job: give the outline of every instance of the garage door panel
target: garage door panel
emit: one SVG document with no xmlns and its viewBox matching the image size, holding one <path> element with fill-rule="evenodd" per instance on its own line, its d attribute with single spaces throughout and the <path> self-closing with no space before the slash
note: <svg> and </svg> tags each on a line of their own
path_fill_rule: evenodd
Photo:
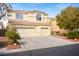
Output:
<svg viewBox="0 0 79 59">
<path fill-rule="evenodd" d="M 29 29 L 18 29 L 18 33 L 19 32 L 21 37 L 28 37 L 36 35 L 35 34 L 35 30 Z"/>
<path fill-rule="evenodd" d="M 42 29 L 42 36 L 46 36 L 51 35 L 50 32 L 51 32 L 50 29 Z"/>
</svg>

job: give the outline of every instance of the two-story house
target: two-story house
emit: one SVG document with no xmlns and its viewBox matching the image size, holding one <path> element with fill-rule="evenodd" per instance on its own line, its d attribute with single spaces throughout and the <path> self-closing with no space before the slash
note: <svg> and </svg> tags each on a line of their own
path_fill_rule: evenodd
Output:
<svg viewBox="0 0 79 59">
<path fill-rule="evenodd" d="M 15 25 L 18 31 L 22 38 L 23 37 L 29 37 L 42 36 L 47 36 L 51 35 L 51 25 L 49 21 L 50 20 L 52 19 L 50 18 L 49 18 L 48 14 L 44 13 L 45 12 L 35 10 L 31 11 L 15 10 L 10 10 L 9 13 L 9 18 L 8 16 L 10 26 L 11 25 Z"/>
</svg>

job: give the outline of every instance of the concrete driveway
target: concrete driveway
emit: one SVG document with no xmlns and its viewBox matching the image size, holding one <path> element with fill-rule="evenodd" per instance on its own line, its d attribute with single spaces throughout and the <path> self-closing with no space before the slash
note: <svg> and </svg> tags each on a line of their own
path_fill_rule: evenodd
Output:
<svg viewBox="0 0 79 59">
<path fill-rule="evenodd" d="M 68 45 L 75 44 L 79 43 L 79 42 L 71 42 L 64 40 L 63 39 L 51 36 L 48 36 L 44 37 L 32 37 L 28 38 L 30 37 L 26 38 L 22 38 L 22 40 L 21 41 L 25 51 L 26 49 L 27 51 L 30 50 L 40 49 L 45 48 L 55 47 L 59 46 L 63 46 Z"/>
</svg>

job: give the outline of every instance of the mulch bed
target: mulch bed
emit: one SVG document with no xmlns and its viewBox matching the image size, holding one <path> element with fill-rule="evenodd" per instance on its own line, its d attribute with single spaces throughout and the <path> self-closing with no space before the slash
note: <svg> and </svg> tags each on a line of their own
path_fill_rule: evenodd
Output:
<svg viewBox="0 0 79 59">
<path fill-rule="evenodd" d="M 79 42 L 79 39 L 74 40 L 76 39 L 71 39 L 65 38 L 64 40 L 70 41 L 73 42 Z"/>
<path fill-rule="evenodd" d="M 6 47 L 8 51 L 9 50 L 21 48 L 21 47 L 20 43 L 19 45 L 16 45 L 8 44 L 8 40 L 9 41 L 7 37 L 3 36 L 0 36 L 0 42 L 2 46 L 0 48 L 2 48 Z"/>
<path fill-rule="evenodd" d="M 8 51 L 9 50 L 16 49 L 21 48 L 21 47 L 20 43 L 19 45 L 8 44 L 6 47 Z"/>
<path fill-rule="evenodd" d="M 72 42 L 79 42 L 79 39 L 74 40 L 76 39 L 68 39 L 67 37 L 63 36 L 56 36 L 63 39 L 64 40 Z"/>
</svg>

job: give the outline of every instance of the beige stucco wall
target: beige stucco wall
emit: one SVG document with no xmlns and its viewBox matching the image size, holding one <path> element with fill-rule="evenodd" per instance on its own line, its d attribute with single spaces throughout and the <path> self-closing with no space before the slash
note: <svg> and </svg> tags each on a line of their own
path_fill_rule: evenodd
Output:
<svg viewBox="0 0 79 59">
<path fill-rule="evenodd" d="M 38 22 L 43 23 L 47 23 L 48 21 L 49 20 L 50 20 L 47 15 L 46 17 L 43 13 L 42 15 L 41 13 L 42 19 L 41 21 L 37 20 L 36 19 L 36 14 L 38 13 L 31 14 L 33 13 L 29 13 L 27 14 L 23 14 L 23 19 L 21 20 L 25 20 L 33 22 L 37 22 L 40 23 Z M 12 19 L 16 20 L 16 13 L 11 13 L 11 12 L 8 14 L 12 15 L 7 18 Z"/>
<path fill-rule="evenodd" d="M 33 14 L 23 14 L 23 20 L 32 21 L 30 22 L 35 22 L 36 20 L 35 15 Z"/>
</svg>

